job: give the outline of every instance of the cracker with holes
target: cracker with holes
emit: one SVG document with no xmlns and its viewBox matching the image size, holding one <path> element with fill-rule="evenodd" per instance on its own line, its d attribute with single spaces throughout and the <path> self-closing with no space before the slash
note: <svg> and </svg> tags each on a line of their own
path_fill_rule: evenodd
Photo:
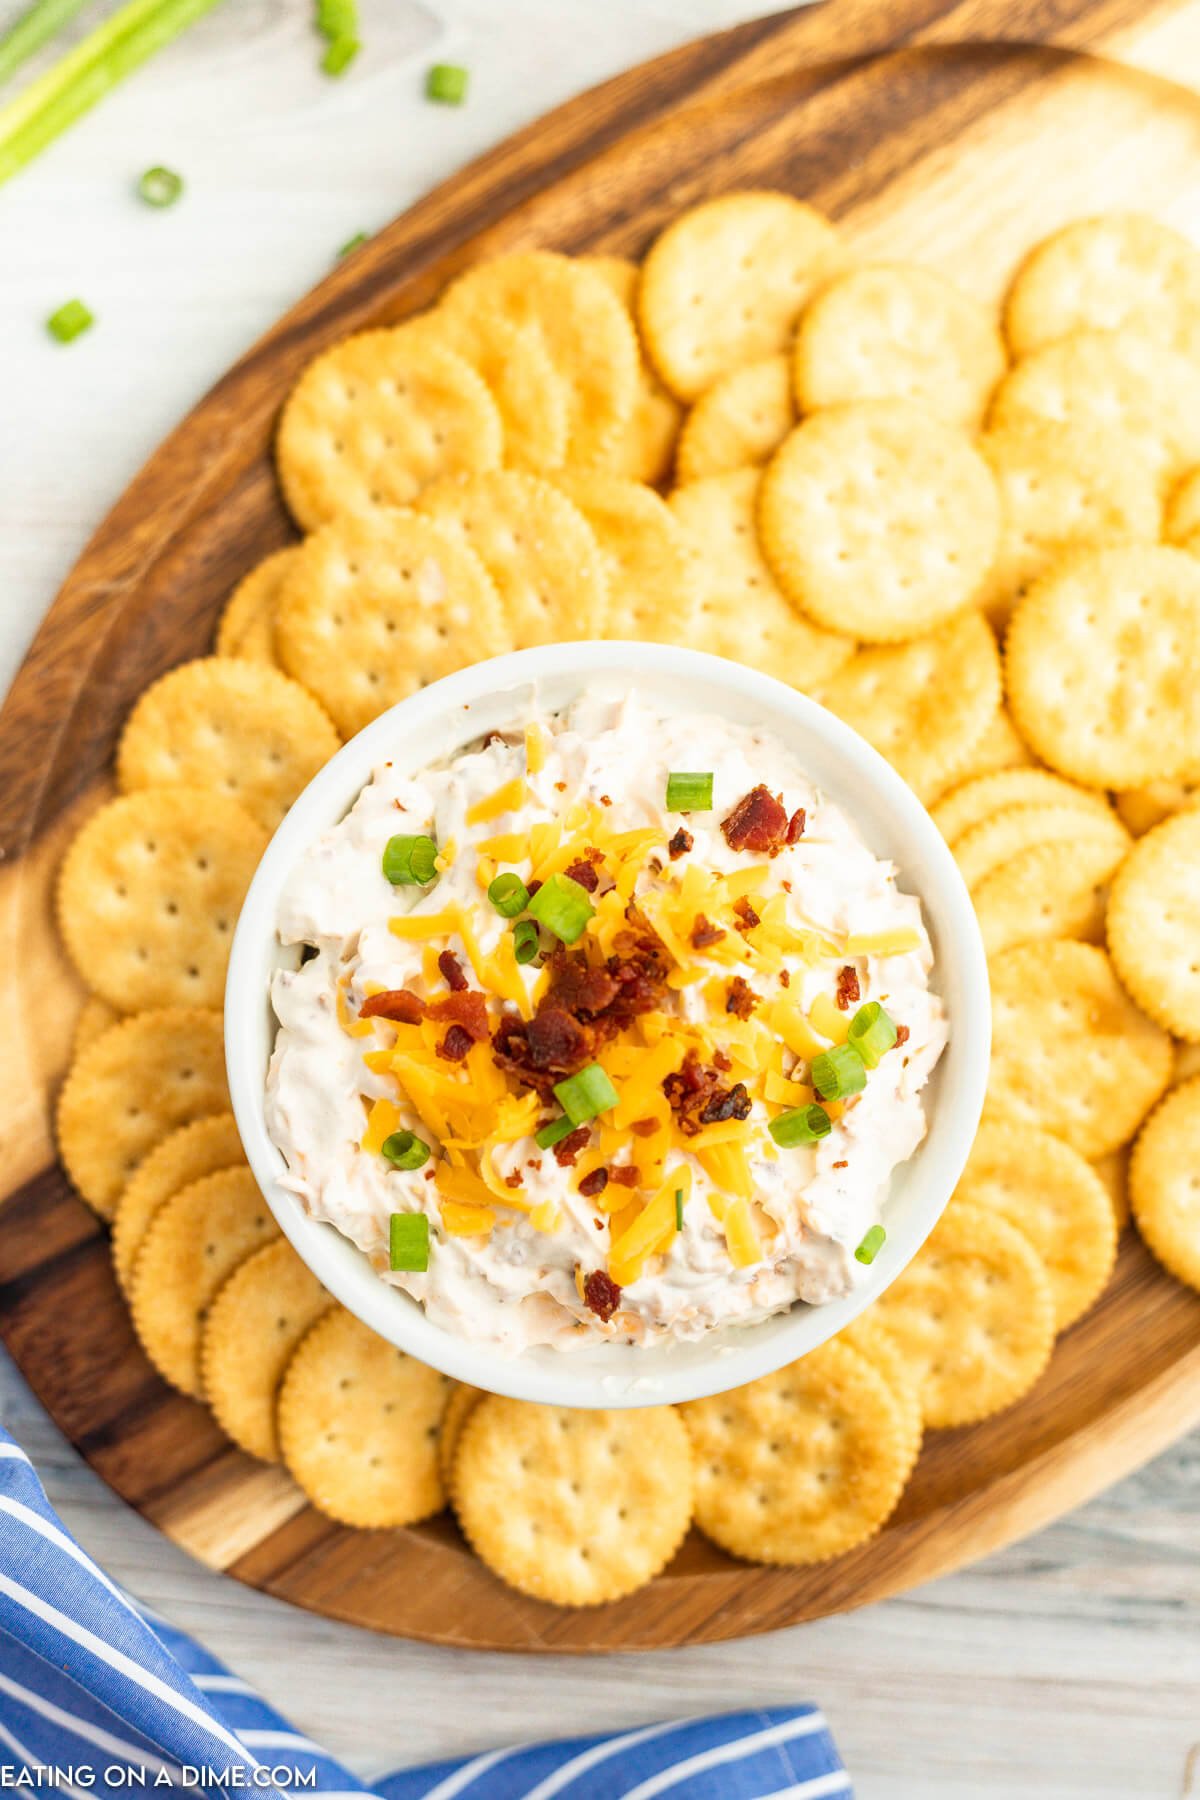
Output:
<svg viewBox="0 0 1200 1800">
<path fill-rule="evenodd" d="M 647 1584 L 667 1565 L 688 1531 L 692 1510 L 692 1457 L 687 1432 L 677 1411 L 663 1406 L 617 1411 L 564 1409 L 489 1396 L 472 1413 L 461 1434 L 455 1465 L 455 1506 L 462 1529 L 479 1556 L 501 1578 L 522 1592 L 559 1605 L 592 1605 L 616 1600 Z"/>
<path fill-rule="evenodd" d="M 688 547 L 677 520 L 661 496 L 648 486 L 606 473 L 566 470 L 556 477 L 557 484 L 585 518 L 597 541 L 606 583 L 605 632 L 610 638 L 657 639 L 686 589 L 689 574 Z"/>
<path fill-rule="evenodd" d="M 1112 810 L 1104 794 L 1068 781 L 1047 770 L 1018 767 L 971 778 L 959 784 L 932 808 L 931 815 L 946 841 L 953 847 L 969 831 L 998 814 L 1015 807 L 1040 806 L 1068 806 L 1110 819 Z"/>
<path fill-rule="evenodd" d="M 864 400 L 895 399 L 911 401 L 946 422 L 973 431 L 977 429 L 994 388 L 1008 364 L 1003 343 L 991 312 L 930 269 L 906 264 L 859 267 L 828 283 L 805 311 L 797 331 L 793 357 L 795 394 L 802 412 Z"/>
<path fill-rule="evenodd" d="M 136 1256 L 130 1290 L 131 1315 L 141 1345 L 163 1378 L 186 1395 L 203 1397 L 200 1360 L 201 1339 L 207 1312 L 222 1285 L 246 1258 L 278 1236 L 278 1226 L 249 1168 L 229 1168 L 197 1180 L 168 1199 L 154 1217 Z"/>
<path fill-rule="evenodd" d="M 1200 1076 L 1173 1089 L 1147 1122 L 1134 1147 L 1129 1168 L 1129 1205 L 1139 1232 L 1159 1262 L 1177 1278 L 1200 1291 Z"/>
<path fill-rule="evenodd" d="M 417 512 L 397 511 L 366 517 L 343 517 L 308 537 L 281 593 L 277 629 L 279 656 L 288 673 L 314 693 L 344 735 L 352 736 L 380 713 L 425 685 L 474 661 L 514 647 L 494 583 L 471 547 Z"/>
<path fill-rule="evenodd" d="M 1038 581 L 1015 611 L 1006 640 L 1005 672 L 1008 701 L 1019 729 L 1041 758 L 1061 773 L 1085 784 L 1123 789 L 1200 765 L 1200 686 L 1194 674 L 1200 663 L 1200 564 L 1179 550 L 1159 546 L 1122 548 L 1075 554 Z"/>
<path fill-rule="evenodd" d="M 664 386 L 639 350 L 638 378 L 632 416 L 605 459 L 606 468 L 629 479 L 654 484 L 666 479 L 674 462 L 684 409 Z M 583 257 L 577 260 L 602 278 L 629 315 L 636 332 L 635 304 L 640 268 L 633 260 L 613 255 L 598 254 Z"/>
<path fill-rule="evenodd" d="M 203 1392 L 219 1425 L 240 1448 L 266 1462 L 281 1461 L 276 1421 L 276 1401 L 283 1374 L 302 1338 L 333 1303 L 329 1294 L 284 1238 L 265 1244 L 237 1267 L 219 1291 L 206 1313 L 202 1335 L 200 1361 Z"/>
<path fill-rule="evenodd" d="M 104 1218 L 111 1218 L 120 1195 L 152 1148 L 181 1125 L 228 1107 L 221 1014 L 210 1010 L 158 1007 L 118 1023 L 84 1048 L 73 1062 L 59 1097 L 56 1122 L 59 1150 L 71 1180 L 84 1199 Z"/>
<path fill-rule="evenodd" d="M 1123 844 L 1103 836 L 1071 837 L 1022 849 L 973 886 L 972 897 L 986 953 L 991 956 L 1016 944 L 1042 939 L 1075 938 L 1094 943 L 1103 943 L 1108 885 L 1127 852 Z"/>
<path fill-rule="evenodd" d="M 274 625 L 278 599 L 284 577 L 297 556 L 297 546 L 290 545 L 269 555 L 245 576 L 232 593 L 223 610 L 216 635 L 215 651 L 218 656 L 234 658 L 278 667 L 274 644 Z"/>
<path fill-rule="evenodd" d="M 397 328 L 413 343 L 450 349 L 470 364 L 485 382 L 499 411 L 503 432 L 505 465 L 536 470 L 554 469 L 564 462 L 568 443 L 569 393 L 567 383 L 553 365 L 537 327 L 515 325 L 497 312 L 437 309 L 410 319 Z"/>
<path fill-rule="evenodd" d="M 734 1391 L 689 1403 L 681 1408 L 694 1447 L 696 1464 L 696 1524 L 728 1553 L 760 1563 L 809 1564 L 840 1554 L 874 1535 L 895 1507 L 911 1465 L 911 1416 L 881 1371 L 841 1340 L 820 1345 L 801 1360 Z"/>
<path fill-rule="evenodd" d="M 895 1340 L 904 1359 L 920 1380 L 924 1420 L 930 1428 L 948 1428 L 976 1422 L 1009 1406 L 1031 1388 L 1049 1362 L 1055 1335 L 1055 1297 L 1044 1263 L 1027 1237 L 1006 1219 L 965 1203 L 951 1205 L 914 1259 L 874 1305 L 879 1322 Z"/>
<path fill-rule="evenodd" d="M 1115 1261 L 1117 1230 L 1112 1204 L 1103 1183 L 1085 1160 L 1067 1144 L 1041 1130 L 988 1120 L 980 1128 L 951 1204 L 972 1206 L 982 1213 L 1007 1219 L 1030 1241 L 1046 1268 L 1054 1301 L 1055 1329 L 1061 1332 L 1088 1310 L 1107 1284 Z"/>
<path fill-rule="evenodd" d="M 870 401 L 832 409 L 804 420 L 787 438 L 766 468 L 759 500 L 758 525 L 764 552 L 784 593 L 818 624 L 873 642 L 901 641 L 932 629 L 976 598 L 991 566 L 1001 530 L 999 502 L 992 474 L 965 434 L 903 401 Z"/>
<path fill-rule="evenodd" d="M 862 649 L 822 686 L 821 701 L 867 738 L 893 765 L 927 804 L 938 797 L 955 779 L 997 711 L 1000 698 L 1000 666 L 994 636 L 981 614 L 971 609 L 939 630 L 900 645 L 873 645 Z"/>
<path fill-rule="evenodd" d="M 1002 704 L 956 774 L 956 780 L 961 783 L 972 777 L 1033 767 L 1034 759 L 1028 747 L 1015 729 L 1008 709 Z"/>
<path fill-rule="evenodd" d="M 447 1401 L 439 1432 L 437 1450 L 438 1467 L 444 1489 L 452 1504 L 454 1500 L 454 1471 L 462 1432 L 475 1409 L 485 1397 L 484 1392 L 467 1384 L 457 1384 L 452 1390 Z"/>
<path fill-rule="evenodd" d="M 117 777 L 124 792 L 175 786 L 209 787 L 237 801 L 269 832 L 277 827 L 291 803 L 339 747 L 340 741 L 329 716 L 307 690 L 275 669 L 254 666 L 240 660 L 212 657 L 179 665 L 145 691 L 130 715 L 118 746 Z"/>
<path fill-rule="evenodd" d="M 1086 430 L 1033 418 L 987 433 L 979 445 L 995 477 L 1001 500 L 1002 526 L 997 556 L 987 581 L 985 603 L 992 621 L 1000 627 L 1029 586 L 1069 551 L 1113 545 L 1157 542 L 1162 511 L 1155 468 L 1130 456 L 1118 434 Z"/>
<path fill-rule="evenodd" d="M 151 1149 L 122 1192 L 115 1208 L 111 1245 L 114 1269 L 121 1289 L 129 1296 L 137 1253 L 158 1210 L 179 1191 L 205 1176 L 245 1164 L 245 1158 L 232 1113 L 225 1112 L 193 1120 L 174 1131 Z"/>
<path fill-rule="evenodd" d="M 89 995 L 79 1013 L 72 1039 L 72 1056 L 75 1060 L 84 1049 L 119 1020 L 123 1016 L 107 1002 L 94 995 Z"/>
<path fill-rule="evenodd" d="M 910 1474 L 920 1454 L 924 1428 L 920 1384 L 917 1376 L 904 1357 L 897 1341 L 891 1337 L 871 1307 L 838 1334 L 836 1341 L 849 1347 L 860 1355 L 882 1375 L 899 1407 L 903 1418 Z"/>
<path fill-rule="evenodd" d="M 682 643 L 750 665 L 812 694 L 851 659 L 856 646 L 853 639 L 823 629 L 800 615 L 781 593 L 762 554 L 755 525 L 756 500 L 760 477 L 755 469 L 739 469 L 679 487 L 669 497 L 669 505 L 684 532 L 692 554 L 691 606 L 679 622 Z"/>
<path fill-rule="evenodd" d="M 426 484 L 444 474 L 499 466 L 504 449 L 500 413 L 484 380 L 470 364 L 450 350 L 412 342 L 401 329 L 366 332 L 345 340 L 310 363 L 285 403 L 277 434 L 276 457 L 279 479 L 288 508 L 302 529 L 309 532 L 345 512 L 408 505 Z"/>
<path fill-rule="evenodd" d="M 1015 355 L 1022 356 L 1083 330 L 1114 331 L 1129 327 L 1153 341 L 1193 356 L 1200 350 L 1200 251 L 1186 238 L 1154 218 L 1134 212 L 1115 212 L 1072 222 L 1034 247 L 1017 271 L 1006 301 L 1003 318 L 1006 335 Z"/>
<path fill-rule="evenodd" d="M 229 951 L 240 904 L 268 841 L 268 833 L 234 800 L 205 789 L 182 784 L 120 796 L 95 812 L 73 840 L 60 871 L 57 893 L 58 922 L 65 946 L 81 977 L 103 998 L 123 1013 L 164 1005 L 221 1007 Z"/>
<path fill-rule="evenodd" d="M 1194 769 L 1176 778 L 1156 780 L 1120 792 L 1114 797 L 1118 813 L 1126 827 L 1136 836 L 1141 836 L 1171 816 L 1200 804 L 1200 769 Z"/>
<path fill-rule="evenodd" d="M 1172 1053 L 1170 1037 L 1135 1007 L 1118 981 L 1107 955 L 1098 946 L 1070 940 L 1015 946 L 992 958 L 993 1040 L 989 1095 L 1017 1123 L 1051 1131 L 1091 1161 L 1115 1150 L 1132 1137 L 1171 1079 Z"/>
<path fill-rule="evenodd" d="M 680 484 L 690 484 L 707 477 L 765 464 L 798 421 L 788 359 L 780 354 L 741 366 L 718 378 L 698 399 L 687 414 L 679 439 L 676 475 Z"/>
<path fill-rule="evenodd" d="M 515 471 L 503 471 L 462 480 L 448 480 L 434 485 L 421 496 L 420 509 L 447 535 L 478 556 L 498 591 L 503 628 L 514 648 L 603 635 L 607 619 L 608 587 L 604 563 L 595 536 L 579 508 L 547 480 Z M 472 639 L 471 661 L 483 654 Z"/>
<path fill-rule="evenodd" d="M 751 190 L 724 195 L 687 210 L 668 225 L 647 253 L 638 294 L 638 317 L 649 355 L 662 380 L 681 400 L 694 401 L 717 377 L 743 364 L 787 350 L 798 317 L 816 287 L 834 271 L 838 260 L 837 237 L 829 221 L 813 208 L 785 193 Z"/>
<path fill-rule="evenodd" d="M 313 1505 L 332 1519 L 359 1528 L 392 1528 L 414 1524 L 441 1510 L 446 1500 L 438 1470 L 437 1441 L 451 1384 L 446 1377 L 401 1352 L 338 1306 L 319 1320 L 299 1344 L 285 1371 L 276 1412 L 279 1441 L 285 1465 Z"/>
<path fill-rule="evenodd" d="M 1200 1043 L 1200 811 L 1193 808 L 1161 823 L 1139 840 L 1113 881 L 1107 916 L 1108 947 L 1119 978 L 1144 1012 L 1177 1037 Z"/>
<path fill-rule="evenodd" d="M 1130 1150 L 1127 1146 L 1089 1164 L 1104 1187 L 1112 1209 L 1115 1227 L 1119 1235 L 1129 1220 L 1130 1214 L 1128 1196 L 1128 1169 Z"/>
<path fill-rule="evenodd" d="M 1189 359 L 1132 331 L 1109 332 L 1083 331 L 1038 350 L 1022 359 L 999 383 L 989 414 L 989 428 L 1005 430 L 1037 421 L 1057 422 L 1087 436 L 1120 441 L 1127 465 L 1151 471 L 1162 495 L 1188 469 L 1200 461 L 1200 367 Z"/>
<path fill-rule="evenodd" d="M 1110 874 L 1128 850 L 1130 839 L 1113 814 L 1068 801 L 1061 804 L 1037 804 L 1009 806 L 962 833 L 956 840 L 952 850 L 964 879 L 971 890 L 1018 854 L 1040 845 L 1052 845 L 1070 841 L 1099 840 L 1110 853 Z"/>
<path fill-rule="evenodd" d="M 632 417 L 637 396 L 639 360 L 637 339 L 630 317 L 605 280 L 590 268 L 563 255 L 541 250 L 510 253 L 480 264 L 459 277 L 447 291 L 438 310 L 452 320 L 465 319 L 469 325 L 480 316 L 498 317 L 519 328 L 535 331 L 567 392 L 567 461 L 575 467 L 609 466 Z"/>
</svg>

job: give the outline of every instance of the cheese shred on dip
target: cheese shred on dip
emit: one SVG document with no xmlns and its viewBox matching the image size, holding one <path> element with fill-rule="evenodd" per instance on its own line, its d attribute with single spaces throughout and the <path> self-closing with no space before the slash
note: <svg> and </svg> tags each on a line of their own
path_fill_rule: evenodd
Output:
<svg viewBox="0 0 1200 1800">
<path fill-rule="evenodd" d="M 277 926 L 283 944 L 308 947 L 299 967 L 276 974 L 271 995 L 280 1026 L 268 1075 L 267 1125 L 288 1166 L 282 1180 L 315 1219 L 330 1222 L 444 1328 L 515 1354 L 530 1346 L 679 1341 L 849 1292 L 885 1238 L 889 1177 L 925 1136 L 921 1092 L 948 1038 L 944 1006 L 928 985 L 933 958 L 919 907 L 775 737 L 694 713 L 663 718 L 633 697 L 587 698 L 412 776 L 384 763 L 344 819 L 311 847 L 287 886 Z"/>
</svg>

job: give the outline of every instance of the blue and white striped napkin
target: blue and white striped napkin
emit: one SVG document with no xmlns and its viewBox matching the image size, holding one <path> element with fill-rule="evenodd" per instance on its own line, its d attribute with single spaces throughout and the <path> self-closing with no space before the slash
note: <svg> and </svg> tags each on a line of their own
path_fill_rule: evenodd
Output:
<svg viewBox="0 0 1200 1800">
<path fill-rule="evenodd" d="M 25 1452 L 0 1428 L 0 1787 L 35 1792 L 43 1787 L 84 1800 L 106 1793 L 141 1793 L 171 1787 L 277 1797 L 314 1791 L 326 1798 L 372 1793 L 388 1800 L 653 1800 L 813 1800 L 851 1796 L 851 1787 L 820 1711 L 807 1705 L 654 1726 L 619 1734 L 508 1749 L 389 1775 L 369 1788 L 285 1720 L 190 1638 L 140 1609 L 113 1584 L 63 1529 Z"/>
</svg>

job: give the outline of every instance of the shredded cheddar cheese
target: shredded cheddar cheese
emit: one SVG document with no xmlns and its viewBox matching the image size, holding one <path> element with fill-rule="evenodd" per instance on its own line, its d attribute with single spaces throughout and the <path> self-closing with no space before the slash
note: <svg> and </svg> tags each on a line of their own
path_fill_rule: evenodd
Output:
<svg viewBox="0 0 1200 1800">
<path fill-rule="evenodd" d="M 485 823 L 519 809 L 525 802 L 527 795 L 526 783 L 522 777 L 514 777 L 468 809 L 464 819 L 468 826 Z"/>
</svg>

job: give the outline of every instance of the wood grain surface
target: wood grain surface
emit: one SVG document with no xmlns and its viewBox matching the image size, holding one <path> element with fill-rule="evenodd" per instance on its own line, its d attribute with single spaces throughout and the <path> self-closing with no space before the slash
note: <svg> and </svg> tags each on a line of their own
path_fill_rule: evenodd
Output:
<svg viewBox="0 0 1200 1800">
<path fill-rule="evenodd" d="M 815 1571 L 747 1570 L 693 1537 L 664 1577 L 628 1602 L 566 1614 L 503 1590 L 465 1550 L 449 1522 L 399 1533 L 349 1533 L 313 1513 L 284 1476 L 231 1450 L 202 1409 L 165 1389 L 138 1350 L 110 1272 L 105 1234 L 55 1166 L 48 1122 L 78 997 L 53 935 L 48 889 L 64 841 L 104 789 L 114 741 L 133 698 L 161 671 L 208 646 L 217 611 L 236 578 L 290 532 L 270 474 L 270 436 L 281 399 L 308 356 L 348 331 L 397 319 L 426 304 L 454 272 L 480 255 L 531 244 L 640 253 L 663 222 L 691 200 L 735 186 L 777 185 L 806 196 L 838 218 L 858 252 L 931 261 L 982 297 L 995 300 L 1023 247 L 1069 216 L 1134 202 L 1200 234 L 1200 102 L 1161 77 L 1104 59 L 1184 10 L 1116 0 L 1032 4 L 839 1 L 700 41 L 582 96 L 464 170 L 343 264 L 235 367 L 160 449 L 102 526 L 56 600 L 0 716 L 0 871 L 8 1026 L 0 1053 L 8 1100 L 1 1142 L 7 1198 L 0 1212 L 0 1330 L 32 1386 L 73 1443 L 118 1493 L 195 1555 L 278 1597 L 370 1627 L 460 1645 L 566 1650 L 665 1646 L 761 1631 L 890 1595 L 1032 1530 L 1155 1452 L 1200 1418 L 1200 1299 L 1167 1279 L 1130 1237 L 1104 1301 L 1063 1339 L 1045 1378 L 1020 1406 L 981 1426 L 933 1436 L 899 1511 L 876 1543 Z"/>
</svg>

